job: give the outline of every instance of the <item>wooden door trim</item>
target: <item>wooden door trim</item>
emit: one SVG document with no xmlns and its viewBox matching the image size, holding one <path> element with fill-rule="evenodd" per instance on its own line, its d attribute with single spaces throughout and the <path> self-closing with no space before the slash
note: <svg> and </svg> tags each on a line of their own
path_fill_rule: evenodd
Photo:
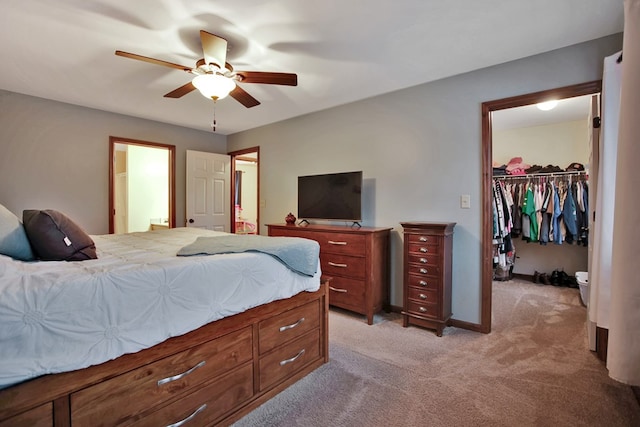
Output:
<svg viewBox="0 0 640 427">
<path fill-rule="evenodd" d="M 169 194 L 169 228 L 174 228 L 176 223 L 176 214 L 175 191 L 176 187 L 175 178 L 175 170 L 176 146 L 172 145 L 134 139 L 110 136 L 109 141 L 109 212 L 108 216 L 109 220 L 109 233 L 113 234 L 115 229 L 113 212 L 114 214 L 115 176 L 115 172 L 113 167 L 115 151 L 115 144 L 117 143 L 167 149 L 169 154 L 169 172 L 168 176 Z"/>
<path fill-rule="evenodd" d="M 492 258 L 492 219 L 491 215 L 492 179 L 492 133 L 491 112 L 500 110 L 534 104 L 552 99 L 562 99 L 598 93 L 602 91 L 602 80 L 598 80 L 589 82 L 537 92 L 486 102 L 482 103 L 481 111 L 482 137 L 482 238 L 481 261 L 482 265 L 481 274 L 481 318 L 480 331 L 484 333 L 491 333 L 492 293 L 492 281 L 493 277 Z"/>
<path fill-rule="evenodd" d="M 251 153 L 256 153 L 256 159 L 257 189 L 257 197 L 256 230 L 257 234 L 260 234 L 260 163 L 259 159 L 260 155 L 260 146 L 256 146 L 234 151 L 228 153 L 231 157 L 231 204 L 233 210 L 230 221 L 231 222 L 230 227 L 231 233 L 235 233 L 235 205 L 234 201 L 235 187 L 235 174 L 236 170 L 235 163 L 236 160 L 249 160 L 242 156 Z"/>
</svg>

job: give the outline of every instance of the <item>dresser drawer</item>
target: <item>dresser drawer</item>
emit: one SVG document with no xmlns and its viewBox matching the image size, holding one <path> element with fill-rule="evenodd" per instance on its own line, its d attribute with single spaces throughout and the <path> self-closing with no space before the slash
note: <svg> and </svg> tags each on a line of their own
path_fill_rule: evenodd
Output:
<svg viewBox="0 0 640 427">
<path fill-rule="evenodd" d="M 351 308 L 360 311 L 364 307 L 366 286 L 364 281 L 334 276 L 330 282 L 329 291 L 329 304 L 332 305 L 344 308 Z"/>
<path fill-rule="evenodd" d="M 439 277 L 435 277 L 423 275 L 411 274 L 408 278 L 408 286 L 416 288 L 425 289 L 440 290 L 441 278 Z"/>
<path fill-rule="evenodd" d="M 354 278 L 364 279 L 366 270 L 366 259 L 361 257 L 321 252 L 320 259 L 322 273 L 332 277 L 336 275 L 342 276 L 346 276 Z"/>
<path fill-rule="evenodd" d="M 430 289 L 410 287 L 408 289 L 408 295 L 409 299 L 415 300 L 420 303 L 428 303 L 437 304 L 439 301 L 439 293 L 437 289 Z"/>
<path fill-rule="evenodd" d="M 441 265 L 441 257 L 438 255 L 416 254 L 409 253 L 408 258 L 410 263 L 418 265 L 422 265 L 438 267 Z"/>
<path fill-rule="evenodd" d="M 12 417 L 0 422 L 0 427 L 53 427 L 53 403 L 47 403 L 20 414 Z"/>
<path fill-rule="evenodd" d="M 186 420 L 184 426 L 197 426 L 208 425 L 253 396 L 253 370 L 251 362 L 245 365 L 213 382 L 207 384 L 193 392 L 161 409 L 143 417 L 132 425 L 138 427 L 151 427 L 171 425 Z"/>
<path fill-rule="evenodd" d="M 437 242 L 410 242 L 408 246 L 409 250 L 409 253 L 430 255 L 439 254 L 439 246 Z"/>
<path fill-rule="evenodd" d="M 417 301 L 409 300 L 408 303 L 408 311 L 423 317 L 438 318 L 440 314 L 440 307 L 438 303 L 421 302 Z"/>
<path fill-rule="evenodd" d="M 177 354 L 157 361 L 71 395 L 71 414 L 74 426 L 95 426 L 120 424 L 135 417 L 141 412 L 151 408 L 156 405 L 238 366 L 252 358 L 252 331 L 249 326 L 239 331 L 234 332 Z"/>
<path fill-rule="evenodd" d="M 319 327 L 320 317 L 320 306 L 318 301 L 313 302 L 305 305 L 288 311 L 270 319 L 260 322 L 259 327 L 259 353 L 263 354 L 280 345 Z"/>
<path fill-rule="evenodd" d="M 436 235 L 426 234 L 417 234 L 409 233 L 408 238 L 410 243 L 418 243 L 432 245 L 439 245 L 441 237 Z"/>
<path fill-rule="evenodd" d="M 440 266 L 410 264 L 404 267 L 407 268 L 410 275 L 415 275 L 419 277 L 441 277 L 441 270 Z"/>
<path fill-rule="evenodd" d="M 338 233 L 318 232 L 308 235 L 312 238 L 317 240 L 320 245 L 320 252 L 333 253 L 352 255 L 364 255 L 366 251 L 366 239 L 364 235 L 349 233 Z"/>
<path fill-rule="evenodd" d="M 312 361 L 317 360 L 320 356 L 320 336 L 319 330 L 314 330 L 288 344 L 276 349 L 270 353 L 260 358 L 260 391 L 264 390 L 291 375 Z"/>
</svg>

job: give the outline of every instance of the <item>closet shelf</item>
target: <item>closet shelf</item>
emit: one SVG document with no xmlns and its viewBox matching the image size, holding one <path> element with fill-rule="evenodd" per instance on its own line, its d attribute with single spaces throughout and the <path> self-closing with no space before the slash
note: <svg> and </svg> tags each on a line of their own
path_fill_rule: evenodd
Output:
<svg viewBox="0 0 640 427">
<path fill-rule="evenodd" d="M 561 177 L 570 176 L 588 176 L 587 171 L 564 171 L 560 172 L 536 173 L 529 174 L 517 175 L 493 175 L 493 179 L 525 179 L 539 177 L 553 177 L 557 176 Z"/>
</svg>

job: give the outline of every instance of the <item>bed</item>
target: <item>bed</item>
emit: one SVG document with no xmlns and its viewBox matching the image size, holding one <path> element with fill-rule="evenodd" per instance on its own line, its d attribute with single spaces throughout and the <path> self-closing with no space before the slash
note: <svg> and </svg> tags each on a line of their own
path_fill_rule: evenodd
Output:
<svg viewBox="0 0 640 427">
<path fill-rule="evenodd" d="M 327 283 L 321 283 L 319 265 L 313 274 L 299 274 L 280 258 L 263 252 L 249 251 L 211 255 L 175 256 L 195 241 L 229 238 L 228 234 L 192 228 L 179 228 L 121 235 L 93 236 L 98 258 L 84 261 L 23 262 L 0 254 L 0 426 L 199 425 L 224 425 L 233 422 L 328 360 L 327 312 L 328 308 Z M 244 239 L 269 238 L 261 236 L 237 236 Z"/>
</svg>

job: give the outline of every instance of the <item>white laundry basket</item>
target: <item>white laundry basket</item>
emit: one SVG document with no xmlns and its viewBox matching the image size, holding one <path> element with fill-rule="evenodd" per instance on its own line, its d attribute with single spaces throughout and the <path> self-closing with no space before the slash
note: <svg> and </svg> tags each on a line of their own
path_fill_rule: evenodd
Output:
<svg viewBox="0 0 640 427">
<path fill-rule="evenodd" d="M 584 272 L 578 271 L 575 275 L 577 281 L 579 286 L 581 300 L 584 306 L 588 306 L 589 296 L 588 276 L 588 272 Z"/>
</svg>

